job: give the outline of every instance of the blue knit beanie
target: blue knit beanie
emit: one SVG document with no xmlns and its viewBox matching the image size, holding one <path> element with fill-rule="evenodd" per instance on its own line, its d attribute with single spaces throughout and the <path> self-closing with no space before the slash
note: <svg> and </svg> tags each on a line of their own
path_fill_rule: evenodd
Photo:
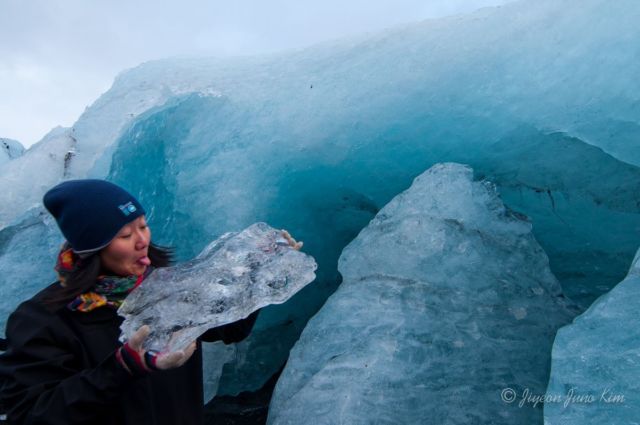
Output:
<svg viewBox="0 0 640 425">
<path fill-rule="evenodd" d="M 56 220 L 60 230 L 75 252 L 79 254 L 95 252 L 107 246 L 126 223 L 127 224 L 146 213 L 138 201 L 129 193 L 115 184 L 106 181 L 93 179 L 65 181 L 52 188 L 44 195 L 43 204 Z"/>
</svg>

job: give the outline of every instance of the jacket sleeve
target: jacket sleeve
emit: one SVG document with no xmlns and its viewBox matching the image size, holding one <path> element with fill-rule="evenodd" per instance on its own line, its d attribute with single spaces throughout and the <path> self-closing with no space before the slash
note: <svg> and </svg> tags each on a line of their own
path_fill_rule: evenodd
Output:
<svg viewBox="0 0 640 425">
<path fill-rule="evenodd" d="M 38 305 L 24 303 L 9 318 L 6 332 L 8 344 L 7 351 L 0 356 L 0 403 L 6 410 L 9 423 L 26 424 L 79 424 L 95 422 L 96 418 L 105 414 L 121 393 L 122 387 L 133 379 L 117 362 L 113 353 L 95 368 L 83 368 L 82 352 L 74 348 L 75 341 L 62 319 L 48 312 Z"/>
<path fill-rule="evenodd" d="M 229 344 L 241 341 L 249 335 L 256 321 L 260 310 L 257 310 L 244 319 L 208 330 L 199 338 L 203 341 L 208 342 L 213 342 L 221 340 L 226 344 Z"/>
</svg>

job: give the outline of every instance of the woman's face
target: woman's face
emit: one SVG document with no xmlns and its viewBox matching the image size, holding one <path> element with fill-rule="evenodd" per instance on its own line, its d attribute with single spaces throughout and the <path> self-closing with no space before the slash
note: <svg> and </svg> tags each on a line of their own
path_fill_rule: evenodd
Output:
<svg viewBox="0 0 640 425">
<path fill-rule="evenodd" d="M 121 276 L 140 275 L 144 273 L 146 269 L 151 263 L 147 255 L 151 236 L 151 232 L 143 215 L 123 227 L 107 247 L 100 251 L 100 257 L 103 268 L 107 271 Z"/>
</svg>

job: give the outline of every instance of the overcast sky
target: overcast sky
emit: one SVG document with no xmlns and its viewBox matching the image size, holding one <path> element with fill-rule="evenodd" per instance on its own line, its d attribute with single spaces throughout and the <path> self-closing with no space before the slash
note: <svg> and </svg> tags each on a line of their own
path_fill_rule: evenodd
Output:
<svg viewBox="0 0 640 425">
<path fill-rule="evenodd" d="M 481 7 L 504 4 L 511 0 L 269 0 L 208 0 L 185 0 L 172 2 L 160 0 L 0 0 L 0 136 L 16 139 L 27 147 L 41 139 L 50 129 L 58 125 L 71 126 L 86 107 L 107 91 L 118 73 L 148 60 L 179 55 L 209 55 L 222 56 L 266 53 L 314 44 L 322 41 L 360 33 L 372 32 L 403 23 L 473 11 Z"/>
</svg>

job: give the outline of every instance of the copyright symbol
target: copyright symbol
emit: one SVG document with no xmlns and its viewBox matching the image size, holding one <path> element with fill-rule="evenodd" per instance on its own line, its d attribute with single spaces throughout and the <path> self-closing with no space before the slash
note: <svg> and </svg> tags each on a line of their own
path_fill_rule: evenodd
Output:
<svg viewBox="0 0 640 425">
<path fill-rule="evenodd" d="M 501 398 L 503 402 L 508 403 L 512 403 L 516 398 L 516 393 L 513 389 L 509 388 L 506 388 L 501 391 Z"/>
</svg>

